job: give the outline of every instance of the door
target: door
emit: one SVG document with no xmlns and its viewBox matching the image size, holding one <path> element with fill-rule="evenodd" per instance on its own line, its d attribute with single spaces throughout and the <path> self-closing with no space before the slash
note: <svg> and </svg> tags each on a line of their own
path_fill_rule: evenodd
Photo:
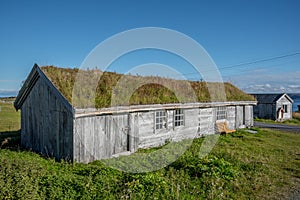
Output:
<svg viewBox="0 0 300 200">
<path fill-rule="evenodd" d="M 128 114 L 120 114 L 118 115 L 112 115 L 111 118 L 111 147 L 112 155 L 121 153 L 129 151 L 129 127 Z"/>
</svg>

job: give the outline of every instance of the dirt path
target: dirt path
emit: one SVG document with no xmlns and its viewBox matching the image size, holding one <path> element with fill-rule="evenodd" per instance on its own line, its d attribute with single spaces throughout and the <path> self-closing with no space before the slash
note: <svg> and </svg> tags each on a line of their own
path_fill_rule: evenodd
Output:
<svg viewBox="0 0 300 200">
<path fill-rule="evenodd" d="M 254 122 L 254 126 L 262 128 L 267 128 L 280 130 L 284 131 L 295 132 L 300 134 L 300 126 L 293 125 L 281 124 L 275 124 L 259 122 Z"/>
</svg>

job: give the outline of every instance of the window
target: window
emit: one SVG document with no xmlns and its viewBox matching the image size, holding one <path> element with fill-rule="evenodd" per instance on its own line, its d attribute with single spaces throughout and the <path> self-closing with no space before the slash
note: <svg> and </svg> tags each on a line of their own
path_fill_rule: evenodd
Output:
<svg viewBox="0 0 300 200">
<path fill-rule="evenodd" d="M 182 109 L 176 109 L 174 112 L 174 123 L 175 127 L 179 126 L 183 126 L 184 124 L 184 113 Z"/>
<path fill-rule="evenodd" d="M 217 107 L 217 120 L 219 120 L 226 119 L 226 107 Z"/>
<path fill-rule="evenodd" d="M 155 129 L 157 130 L 165 128 L 166 120 L 166 112 L 163 110 L 159 111 L 156 111 L 155 114 Z"/>
<path fill-rule="evenodd" d="M 286 114 L 288 111 L 288 105 L 283 105 L 283 109 Z"/>
</svg>

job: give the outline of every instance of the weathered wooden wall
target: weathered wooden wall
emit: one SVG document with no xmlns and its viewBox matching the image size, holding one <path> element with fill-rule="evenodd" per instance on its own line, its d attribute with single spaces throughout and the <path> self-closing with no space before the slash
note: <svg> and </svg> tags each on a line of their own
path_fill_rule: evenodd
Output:
<svg viewBox="0 0 300 200">
<path fill-rule="evenodd" d="M 189 108 L 183 109 L 184 115 L 184 126 L 175 127 L 174 122 L 174 109 L 166 109 L 166 121 L 163 129 L 155 130 L 155 110 L 151 111 L 111 114 L 106 114 L 95 116 L 80 116 L 75 119 L 74 130 L 74 161 L 87 163 L 96 160 L 108 158 L 124 153 L 129 153 L 134 152 L 139 148 L 146 148 L 164 145 L 168 141 L 178 141 L 189 138 L 195 138 L 215 133 L 217 119 L 216 115 L 217 107 L 212 107 L 208 108 Z M 253 126 L 253 105 L 226 106 L 226 118 L 218 121 L 227 121 L 230 129 L 235 129 Z"/>
<path fill-rule="evenodd" d="M 215 109 L 211 108 L 201 108 L 203 109 L 199 109 L 199 113 L 198 118 L 196 122 L 198 125 L 197 136 L 200 137 L 204 135 L 207 135 L 215 133 L 215 128 L 216 114 Z"/>
<path fill-rule="evenodd" d="M 228 128 L 231 129 L 236 129 L 236 107 L 234 106 L 228 106 L 227 109 L 227 114 L 226 119 L 228 123 Z"/>
<path fill-rule="evenodd" d="M 73 150 L 73 116 L 57 98 L 47 84 L 39 78 L 24 102 L 21 109 L 21 142 L 23 147 L 31 149 L 36 152 L 39 152 L 47 156 L 54 157 L 59 160 L 61 159 L 72 160 Z"/>
<path fill-rule="evenodd" d="M 118 155 L 124 153 L 128 152 L 133 152 L 137 150 L 137 145 L 138 139 L 137 134 L 138 128 L 136 120 L 137 120 L 137 113 L 125 113 L 121 114 L 107 115 L 97 116 L 81 117 L 76 119 L 74 125 L 74 160 L 78 162 L 82 162 L 86 163 L 95 160 L 103 159 Z"/>
<path fill-rule="evenodd" d="M 253 106 L 246 105 L 245 107 L 244 114 L 245 122 L 245 126 L 248 128 L 253 126 L 254 125 L 253 116 Z"/>
<path fill-rule="evenodd" d="M 246 127 L 245 122 L 245 114 L 244 116 L 245 110 L 245 106 L 236 106 L 236 110 L 235 108 L 236 113 L 235 124 L 235 128 L 244 128 Z"/>
<path fill-rule="evenodd" d="M 139 121 L 138 121 L 140 129 L 139 130 L 139 148 L 146 148 L 150 147 L 163 145 L 167 140 L 175 141 L 179 141 L 186 138 L 195 138 L 207 135 L 216 133 L 216 127 L 215 125 L 217 121 L 216 116 L 216 108 L 214 107 L 212 108 L 202 108 L 184 109 L 185 122 L 185 126 L 175 127 L 174 129 L 173 118 L 173 114 L 174 110 L 167 110 L 167 123 L 166 128 L 159 130 L 155 130 L 155 126 L 154 122 L 155 116 L 155 111 L 144 113 L 139 114 Z M 219 121 L 227 121 L 229 129 L 235 129 L 253 126 L 253 106 L 227 106 L 226 109 L 227 114 L 225 119 Z"/>
<path fill-rule="evenodd" d="M 276 105 L 272 103 L 268 103 L 270 104 L 258 104 L 258 105 L 254 107 L 254 117 L 256 117 L 266 119 L 271 119 L 275 120 L 276 118 Z"/>
<path fill-rule="evenodd" d="M 166 143 L 166 141 L 179 141 L 188 138 L 193 138 L 198 135 L 199 121 L 199 109 L 184 109 L 184 126 L 175 127 L 173 117 L 174 119 L 174 110 L 166 110 L 167 120 L 165 126 L 165 128 L 158 130 L 155 129 L 155 111 L 139 113 L 139 118 L 138 123 L 140 128 L 139 131 L 139 141 L 138 148 L 145 148 L 162 145 Z M 210 126 L 214 126 L 211 123 Z"/>
</svg>

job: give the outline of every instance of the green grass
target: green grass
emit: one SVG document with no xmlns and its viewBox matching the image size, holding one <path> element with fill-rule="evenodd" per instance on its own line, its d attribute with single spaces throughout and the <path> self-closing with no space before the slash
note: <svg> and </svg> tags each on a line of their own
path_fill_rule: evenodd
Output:
<svg viewBox="0 0 300 200">
<path fill-rule="evenodd" d="M 153 172 L 137 174 L 123 172 L 106 166 L 103 162 L 98 161 L 88 164 L 56 162 L 52 159 L 43 157 L 37 154 L 20 148 L 20 136 L 18 130 L 19 126 L 15 125 L 15 130 L 0 134 L 0 199 L 288 199 L 300 187 L 300 134 L 286 133 L 271 130 L 257 129 L 258 133 L 254 134 L 241 130 L 231 135 L 221 136 L 210 155 L 200 159 L 199 150 L 204 139 L 195 139 L 192 144 L 179 159 L 164 168 Z M 170 143 L 169 153 L 165 155 L 165 159 L 170 159 L 186 141 L 176 143 Z M 136 163 L 134 154 L 127 157 L 120 157 L 119 160 L 126 162 L 134 162 L 138 165 L 147 165 L 147 163 Z M 145 153 L 154 152 L 162 148 L 155 148 L 138 151 Z M 9 114 L 13 109 L 8 107 L 8 115 L 2 115 L 2 119 L 11 118 Z M 14 112 L 16 120 L 19 114 Z M 107 162 L 114 162 L 113 158 Z"/>
<path fill-rule="evenodd" d="M 0 99 L 1 100 L 6 102 L 0 102 L 0 132 L 5 132 L 19 130 L 20 128 L 20 112 L 17 112 L 13 107 L 13 100 L 4 99 Z"/>
<path fill-rule="evenodd" d="M 282 122 L 278 122 L 273 120 L 268 119 L 264 119 L 256 118 L 255 121 L 260 122 L 268 123 L 277 124 L 283 124 L 292 125 L 296 125 L 300 126 L 300 113 L 296 112 L 293 112 L 293 118 L 289 120 L 286 120 Z"/>
<path fill-rule="evenodd" d="M 290 197 L 300 183 L 300 135 L 259 129 L 257 134 L 252 134 L 241 130 L 234 134 L 221 137 L 210 155 L 202 159 L 198 157 L 200 147 L 203 139 L 196 139 L 191 146 L 177 161 L 162 169 L 153 172 L 138 174 L 126 173 L 108 167 L 99 161 L 88 164 L 71 164 L 62 162 L 58 163 L 51 159 L 44 158 L 34 153 L 13 148 L 0 150 L 0 196 L 10 199 L 29 199 L 42 198 L 75 199 L 79 198 L 90 199 L 205 199 L 278 199 Z M 120 159 L 132 159 L 134 155 Z M 180 143 L 175 143 L 173 147 L 180 146 Z"/>
</svg>

